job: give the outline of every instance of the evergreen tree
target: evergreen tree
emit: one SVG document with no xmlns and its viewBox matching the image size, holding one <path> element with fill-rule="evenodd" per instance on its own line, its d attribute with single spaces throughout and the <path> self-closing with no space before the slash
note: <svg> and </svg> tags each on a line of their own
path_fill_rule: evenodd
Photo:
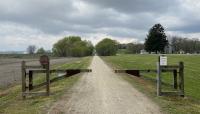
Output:
<svg viewBox="0 0 200 114">
<path fill-rule="evenodd" d="M 155 24 L 149 31 L 149 32 L 146 39 L 145 40 L 145 50 L 150 53 L 151 52 L 157 52 L 155 53 L 159 52 L 164 53 L 164 50 L 165 48 L 168 44 L 168 39 L 167 41 L 166 36 L 164 31 L 164 27 L 160 24 Z"/>
</svg>

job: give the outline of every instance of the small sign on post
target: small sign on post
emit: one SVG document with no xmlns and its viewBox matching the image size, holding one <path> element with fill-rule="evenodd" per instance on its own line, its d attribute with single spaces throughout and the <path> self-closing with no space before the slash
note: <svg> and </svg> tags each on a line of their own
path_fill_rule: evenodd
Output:
<svg viewBox="0 0 200 114">
<path fill-rule="evenodd" d="M 167 66 L 167 56 L 161 55 L 163 56 L 159 56 L 159 59 L 160 61 L 159 60 L 160 66 Z"/>
<path fill-rule="evenodd" d="M 47 55 L 43 55 L 41 56 L 40 57 L 40 63 L 44 69 L 45 68 L 49 65 L 49 57 Z"/>
</svg>

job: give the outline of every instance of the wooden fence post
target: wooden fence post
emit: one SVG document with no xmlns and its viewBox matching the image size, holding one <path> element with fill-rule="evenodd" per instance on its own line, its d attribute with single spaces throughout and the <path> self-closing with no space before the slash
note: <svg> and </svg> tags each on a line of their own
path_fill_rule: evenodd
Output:
<svg viewBox="0 0 200 114">
<path fill-rule="evenodd" d="M 180 76 L 179 84 L 180 92 L 180 96 L 184 97 L 184 64 L 185 63 L 181 62 L 179 64 L 179 78 Z"/>
<path fill-rule="evenodd" d="M 33 72 L 31 71 L 29 71 L 29 90 L 32 90 L 33 88 Z"/>
<path fill-rule="evenodd" d="M 161 69 L 160 64 L 161 63 L 157 62 L 157 96 L 160 96 L 161 94 Z"/>
<path fill-rule="evenodd" d="M 173 70 L 174 81 L 173 85 L 175 90 L 176 88 L 177 90 L 177 85 L 178 87 L 177 82 L 177 70 Z"/>
<path fill-rule="evenodd" d="M 46 66 L 46 90 L 48 97 L 50 94 L 50 69 L 49 62 Z"/>
<path fill-rule="evenodd" d="M 26 76 L 25 63 L 26 65 L 25 61 L 22 61 L 21 66 L 22 82 L 22 98 L 25 99 L 26 97 L 24 93 L 26 92 Z"/>
</svg>

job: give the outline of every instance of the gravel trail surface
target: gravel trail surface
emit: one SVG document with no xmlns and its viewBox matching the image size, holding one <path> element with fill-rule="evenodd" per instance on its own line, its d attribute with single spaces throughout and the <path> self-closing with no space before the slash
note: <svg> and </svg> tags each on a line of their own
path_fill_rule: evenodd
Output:
<svg viewBox="0 0 200 114">
<path fill-rule="evenodd" d="M 78 83 L 73 86 L 70 91 L 69 91 L 58 101 L 50 108 L 48 113 L 51 114 L 64 114 L 62 113 L 69 114 L 159 114 L 161 113 L 159 107 L 153 102 L 123 79 L 117 74 L 114 73 L 112 69 L 105 64 L 97 55 L 93 59 L 91 64 L 89 68 L 93 69 L 92 70 L 92 73 L 85 73 L 81 78 Z"/>
</svg>

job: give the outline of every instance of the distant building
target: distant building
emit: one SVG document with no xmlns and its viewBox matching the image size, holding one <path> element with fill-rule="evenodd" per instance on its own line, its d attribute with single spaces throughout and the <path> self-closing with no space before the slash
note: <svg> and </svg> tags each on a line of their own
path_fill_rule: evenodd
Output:
<svg viewBox="0 0 200 114">
<path fill-rule="evenodd" d="M 172 54 L 173 52 L 173 48 L 171 44 L 167 45 L 169 46 L 166 46 L 164 50 L 166 54 Z"/>
<path fill-rule="evenodd" d="M 142 49 L 144 50 L 140 50 L 140 54 L 147 54 L 149 53 L 145 51 L 147 50 Z"/>
<path fill-rule="evenodd" d="M 185 54 L 185 53 L 182 49 L 181 51 L 180 49 L 179 54 Z"/>
</svg>

